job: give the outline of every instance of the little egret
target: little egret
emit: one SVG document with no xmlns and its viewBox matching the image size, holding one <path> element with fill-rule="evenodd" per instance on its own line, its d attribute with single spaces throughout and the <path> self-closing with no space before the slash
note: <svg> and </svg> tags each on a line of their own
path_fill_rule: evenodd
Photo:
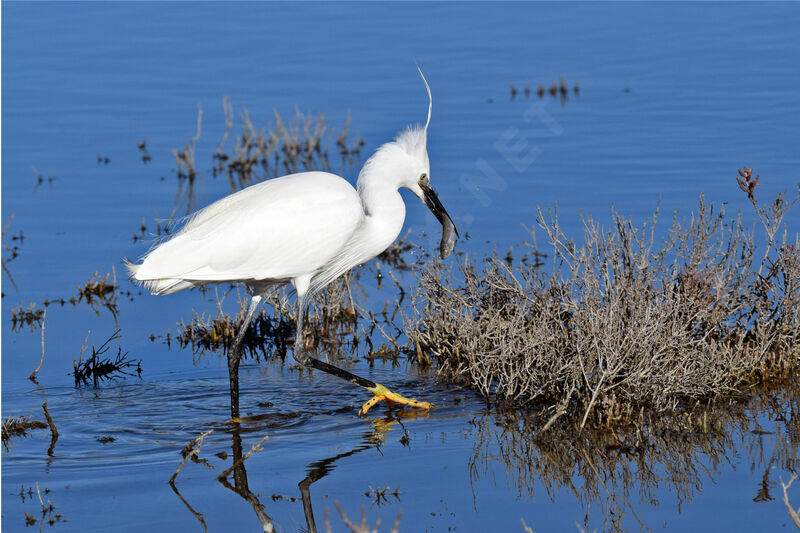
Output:
<svg viewBox="0 0 800 533">
<path fill-rule="evenodd" d="M 126 263 L 132 278 L 158 296 L 205 284 L 240 282 L 247 286 L 252 296 L 243 322 L 228 353 L 232 418 L 239 418 L 238 369 L 242 353 L 242 340 L 259 304 L 269 287 L 291 282 L 296 291 L 296 334 L 293 355 L 297 362 L 339 377 L 369 390 L 374 396 L 359 409 L 360 416 L 381 400 L 428 410 L 432 404 L 403 397 L 381 385 L 314 358 L 305 352 L 302 333 L 306 299 L 309 290 L 319 290 L 349 270 L 377 256 L 396 240 L 405 221 L 405 204 L 398 190 L 403 187 L 411 190 L 432 211 L 443 227 L 440 255 L 445 259 L 452 251 L 458 236 L 455 226 L 431 185 L 426 141 L 432 106 L 431 89 L 420 70 L 429 98 L 428 114 L 425 127 L 409 127 L 390 142 L 383 145 L 367 160 L 359 174 L 356 189 L 342 177 L 324 172 L 303 172 L 261 182 L 223 198 L 196 212 L 177 233 L 148 252 L 140 264 Z"/>
</svg>

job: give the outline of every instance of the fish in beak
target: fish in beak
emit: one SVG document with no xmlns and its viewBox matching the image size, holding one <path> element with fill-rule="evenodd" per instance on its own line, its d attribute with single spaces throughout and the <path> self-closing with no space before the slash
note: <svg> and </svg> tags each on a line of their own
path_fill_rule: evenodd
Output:
<svg viewBox="0 0 800 533">
<path fill-rule="evenodd" d="M 426 180 L 420 180 L 419 185 L 423 192 L 424 196 L 423 201 L 442 225 L 442 237 L 440 245 L 440 257 L 445 260 L 453 251 L 459 235 L 454 223 L 439 199 L 437 194 L 434 189 L 430 186 L 430 182 Z"/>
</svg>

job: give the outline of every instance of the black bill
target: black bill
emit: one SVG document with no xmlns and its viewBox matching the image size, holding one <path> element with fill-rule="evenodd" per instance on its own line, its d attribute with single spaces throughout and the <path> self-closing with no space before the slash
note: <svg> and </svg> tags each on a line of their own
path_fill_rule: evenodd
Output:
<svg viewBox="0 0 800 533">
<path fill-rule="evenodd" d="M 437 194 L 433 188 L 427 183 L 420 182 L 419 184 L 424 194 L 424 203 L 436 217 L 442 225 L 442 237 L 440 247 L 440 257 L 445 260 L 453 251 L 459 235 L 454 223 L 439 199 Z"/>
</svg>

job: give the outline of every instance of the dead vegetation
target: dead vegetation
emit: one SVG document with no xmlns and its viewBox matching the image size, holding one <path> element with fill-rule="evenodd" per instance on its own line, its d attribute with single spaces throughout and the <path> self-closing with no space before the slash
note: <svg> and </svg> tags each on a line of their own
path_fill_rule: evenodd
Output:
<svg viewBox="0 0 800 533">
<path fill-rule="evenodd" d="M 137 147 L 141 153 L 141 158 L 143 163 L 146 164 L 151 161 L 152 158 L 147 148 L 146 143 L 147 139 L 143 139 L 137 143 Z"/>
<path fill-rule="evenodd" d="M 8 452 L 11 437 L 20 436 L 27 436 L 29 430 L 36 429 L 43 429 L 48 427 L 47 423 L 37 420 L 33 420 L 27 417 L 24 416 L 20 417 L 8 417 L 3 421 L 2 430 L 2 443 Z"/>
<path fill-rule="evenodd" d="M 54 456 L 55 445 L 58 439 L 59 435 L 57 428 L 53 419 L 48 409 L 48 403 L 49 402 L 45 401 L 42 406 L 44 414 L 51 432 L 51 441 L 47 453 L 50 457 Z"/>
<path fill-rule="evenodd" d="M 44 309 L 37 309 L 37 303 L 31 302 L 28 307 L 24 307 L 21 305 L 11 310 L 12 331 L 16 332 L 27 326 L 33 331 L 42 325 L 44 314 Z"/>
<path fill-rule="evenodd" d="M 793 473 L 788 483 L 784 483 L 782 479 L 781 482 L 783 494 L 783 501 L 787 509 L 787 511 L 796 527 L 800 530 L 800 507 L 796 511 L 793 506 L 790 502 L 788 496 L 788 490 L 794 482 L 798 477 L 796 473 Z"/>
<path fill-rule="evenodd" d="M 42 406 L 47 423 L 24 416 L 20 417 L 8 417 L 3 421 L 2 430 L 2 442 L 7 452 L 9 449 L 9 444 L 11 437 L 20 436 L 28 437 L 28 431 L 34 429 L 39 429 L 50 428 L 51 434 L 51 440 L 47 455 L 52 456 L 55 445 L 59 435 L 58 431 L 48 409 L 48 403 L 46 400 Z"/>
<path fill-rule="evenodd" d="M 553 98 L 559 98 L 562 107 L 568 99 L 570 88 L 564 76 L 561 76 L 559 80 L 553 80 L 546 91 L 544 83 L 539 83 L 536 92 L 540 100 L 544 98 L 547 92 Z M 518 91 L 514 83 L 509 83 L 510 95 L 510 100 L 514 101 L 517 95 Z M 525 83 L 523 91 L 526 99 L 531 98 L 531 87 L 529 83 Z M 575 81 L 572 87 L 572 91 L 577 99 L 580 94 L 579 82 Z"/>
<path fill-rule="evenodd" d="M 198 455 L 204 439 L 215 430 L 212 429 L 202 433 L 190 441 L 180 452 L 183 459 L 179 466 L 173 474 L 168 482 L 169 484 L 174 486 L 175 480 L 182 469 L 189 460 L 206 467 L 213 470 L 213 466 L 210 465 L 207 460 L 198 457 Z"/>
<path fill-rule="evenodd" d="M 226 128 L 216 150 L 212 155 L 211 177 L 216 178 L 222 176 L 227 178 L 231 193 L 267 179 L 297 172 L 313 170 L 336 171 L 345 175 L 356 168 L 364 142 L 361 138 L 349 139 L 350 117 L 341 129 L 332 132 L 324 115 L 305 114 L 297 110 L 294 116 L 287 120 L 274 110 L 274 122 L 266 129 L 259 129 L 252 123 L 248 111 L 244 110 L 241 115 L 242 129 L 228 148 L 228 139 L 235 125 L 233 108 L 229 98 L 224 98 L 223 105 Z M 178 183 L 176 205 L 185 205 L 187 214 L 197 207 L 196 189 L 202 175 L 195 157 L 195 147 L 201 136 L 203 109 L 198 109 L 196 133 L 184 148 L 174 150 Z M 139 144 L 140 151 L 146 152 L 144 141 Z M 339 161 L 336 169 L 333 161 Z"/>
<path fill-rule="evenodd" d="M 38 482 L 35 482 L 35 494 L 41 507 L 40 526 L 40 532 L 46 521 L 51 527 L 57 522 L 64 522 L 66 521 L 61 514 L 55 511 L 55 507 L 49 497 L 45 505 Z M 35 516 L 26 511 L 25 514 L 25 527 L 36 525 L 37 519 Z M 27 499 L 33 500 L 34 496 L 33 487 L 28 487 L 27 492 Z M 23 485 L 19 494 L 23 503 L 26 499 L 26 491 Z M 47 497 L 50 493 L 50 489 L 45 487 L 43 491 Z"/>
<path fill-rule="evenodd" d="M 377 274 L 367 265 L 360 266 L 331 283 L 309 300 L 303 341 L 307 351 L 329 361 L 348 363 L 362 356 L 371 364 L 379 360 L 397 364 L 403 355 L 411 353 L 412 345 L 405 337 L 401 321 L 405 290 L 394 274 L 395 266 L 377 261 Z M 265 296 L 263 305 L 252 321 L 242 342 L 243 355 L 258 361 L 285 356 L 297 340 L 295 336 L 295 310 L 288 287 L 274 288 Z M 193 354 L 225 353 L 231 346 L 245 314 L 247 299 L 238 294 L 238 311 L 234 317 L 223 309 L 224 297 L 217 297 L 217 312 L 213 317 L 197 314 L 188 322 L 180 321 L 175 339 L 178 349 L 191 348 Z M 369 288 L 381 283 L 380 270 L 382 264 L 400 292 L 400 297 L 387 299 L 379 311 L 370 310 L 368 300 Z M 379 345 L 373 341 L 377 337 L 386 340 Z M 167 333 L 165 342 L 172 343 L 171 336 Z"/>
<path fill-rule="evenodd" d="M 37 374 L 41 369 L 44 361 L 45 349 L 45 327 L 46 311 L 41 320 L 41 352 L 40 361 L 38 365 L 31 374 L 28 379 L 35 383 L 38 383 L 36 379 Z M 46 411 L 46 402 L 45 404 L 45 413 Z"/>
<path fill-rule="evenodd" d="M 389 486 L 387 486 L 381 489 L 376 489 L 369 485 L 369 490 L 364 493 L 367 498 L 372 500 L 371 508 L 377 505 L 379 507 L 384 504 L 390 504 L 392 503 L 389 497 L 394 497 L 397 502 L 400 502 L 401 491 L 397 487 L 393 489 Z"/>
<path fill-rule="evenodd" d="M 106 273 L 105 277 L 101 278 L 98 271 L 88 280 L 83 285 L 78 287 L 77 301 L 86 303 L 94 310 L 98 317 L 100 316 L 100 308 L 106 308 L 116 319 L 117 315 L 117 300 L 118 296 L 115 270 L 113 267 L 111 273 Z M 111 280 L 108 279 L 114 274 Z"/>
<path fill-rule="evenodd" d="M 224 105 L 226 120 L 226 131 L 213 158 L 215 162 L 212 172 L 213 177 L 226 176 L 232 192 L 264 180 L 298 172 L 314 170 L 334 171 L 331 160 L 336 156 L 339 161 L 338 170 L 343 173 L 353 170 L 358 162 L 364 142 L 360 139 L 348 140 L 350 117 L 339 131 L 331 132 L 327 121 L 323 115 L 305 114 L 297 110 L 295 116 L 286 121 L 275 109 L 274 124 L 267 130 L 258 130 L 252 123 L 246 109 L 242 115 L 243 130 L 235 139 L 230 152 L 225 152 L 226 141 L 234 123 L 231 102 L 226 99 Z"/>
<path fill-rule="evenodd" d="M 28 327 L 33 331 L 42 326 L 45 311 L 49 306 L 58 304 L 62 307 L 69 304 L 75 307 L 82 303 L 88 305 L 100 317 L 102 308 L 108 310 L 116 320 L 118 316 L 118 299 L 121 293 L 130 296 L 130 292 L 125 293 L 120 290 L 116 280 L 115 267 L 102 278 L 97 270 L 84 284 L 77 287 L 77 293 L 67 299 L 63 297 L 43 300 L 42 304 L 45 309 L 39 308 L 37 303 L 31 302 L 26 308 L 21 304 L 11 310 L 12 332 L 18 332 L 24 327 Z"/>
<path fill-rule="evenodd" d="M 323 351 L 334 357 L 346 357 L 357 348 L 359 340 L 358 319 L 360 315 L 360 309 L 348 289 L 349 279 L 345 277 L 332 284 L 316 296 L 310 304 L 305 339 L 306 348 L 312 352 Z M 294 325 L 294 308 L 287 295 L 288 289 L 273 290 L 265 299 L 267 305 L 262 308 L 251 323 L 242 342 L 244 354 L 257 360 L 267 360 L 274 356 L 284 357 L 289 347 L 296 343 Z M 239 299 L 240 310 L 234 318 L 222 309 L 222 301 L 218 300 L 218 312 L 212 319 L 196 314 L 189 323 L 181 322 L 176 340 L 179 348 L 191 347 L 194 354 L 209 352 L 226 351 L 232 344 L 244 315 L 246 299 Z"/>
<path fill-rule="evenodd" d="M 129 360 L 127 352 L 123 353 L 120 347 L 117 348 L 117 354 L 113 359 L 99 357 L 111 350 L 110 343 L 120 338 L 118 329 L 99 347 L 91 346 L 91 355 L 84 361 L 82 357 L 82 349 L 78 359 L 73 361 L 73 375 L 75 382 L 75 386 L 88 385 L 90 381 L 95 388 L 101 381 L 117 379 L 123 376 L 141 375 L 141 360 Z"/>
<path fill-rule="evenodd" d="M 699 402 L 747 394 L 751 386 L 792 378 L 800 366 L 800 242 L 781 224 L 792 205 L 783 194 L 763 210 L 752 195 L 751 169 L 740 172 L 740 184 L 751 199 L 768 237 L 762 261 L 753 256 L 760 248 L 739 217 L 730 217 L 701 198 L 698 208 L 687 220 L 676 213 L 664 238 L 657 238 L 658 211 L 640 227 L 615 212 L 611 228 L 605 228 L 589 217 L 584 217 L 584 243 L 571 241 L 560 228 L 557 212 L 538 210 L 537 226 L 547 239 L 551 268 L 535 268 L 529 260 L 512 267 L 495 255 L 478 264 L 465 259 L 452 268 L 436 262 L 417 271 L 419 283 L 412 296 L 412 311 L 405 319 L 405 331 L 422 353 L 436 360 L 439 378 L 473 387 L 486 397 L 516 404 L 549 405 L 552 417 L 548 427 L 561 417 L 577 418 L 582 428 L 588 420 L 612 426 L 638 419 L 641 407 L 664 411 L 689 408 Z"/>
</svg>

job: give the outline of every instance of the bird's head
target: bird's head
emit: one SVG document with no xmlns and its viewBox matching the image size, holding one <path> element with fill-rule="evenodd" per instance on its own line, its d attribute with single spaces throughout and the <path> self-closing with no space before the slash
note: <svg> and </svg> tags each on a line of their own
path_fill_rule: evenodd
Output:
<svg viewBox="0 0 800 533">
<path fill-rule="evenodd" d="M 458 235 L 457 230 L 451 218 L 442 204 L 431 184 L 430 175 L 430 165 L 427 150 L 427 130 L 430 122 L 432 107 L 432 100 L 430 88 L 421 70 L 418 65 L 418 70 L 425 84 L 429 99 L 429 104 L 427 120 L 424 127 L 410 128 L 400 134 L 395 141 L 408 157 L 407 162 L 408 171 L 403 180 L 401 186 L 408 188 L 430 209 L 442 225 L 443 229 L 440 254 L 443 259 L 450 255 L 454 248 Z"/>
<path fill-rule="evenodd" d="M 398 134 L 394 141 L 384 144 L 376 152 L 365 164 L 359 176 L 358 187 L 362 197 L 378 190 L 383 190 L 387 187 L 394 188 L 408 188 L 432 211 L 443 227 L 440 255 L 444 259 L 453 251 L 458 235 L 456 228 L 431 184 L 429 159 L 427 151 L 427 131 L 430 121 L 432 105 L 431 94 L 427 81 L 418 67 L 428 93 L 429 99 L 428 117 L 425 126 L 416 126 L 410 127 Z"/>
</svg>

